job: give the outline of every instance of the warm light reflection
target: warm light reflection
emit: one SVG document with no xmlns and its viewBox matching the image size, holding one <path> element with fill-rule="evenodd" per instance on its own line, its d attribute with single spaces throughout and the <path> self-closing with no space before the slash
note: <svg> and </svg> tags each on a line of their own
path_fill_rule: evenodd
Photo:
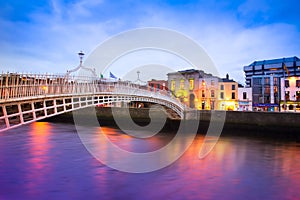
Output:
<svg viewBox="0 0 300 200">
<path fill-rule="evenodd" d="M 137 152 L 149 152 L 154 151 L 161 148 L 165 145 L 165 143 L 159 136 L 155 136 L 148 138 L 137 138 L 122 132 L 119 130 L 114 128 L 106 127 L 99 127 L 98 131 L 97 132 L 105 135 L 113 144 L 122 149 L 126 151 Z M 107 146 L 106 142 L 108 142 L 106 140 L 102 140 L 101 137 L 97 137 L 97 141 L 99 142 L 99 147 L 100 145 L 105 146 Z M 129 133 L 136 130 L 127 130 L 128 134 Z M 140 134 L 143 134 L 143 131 L 141 131 Z M 137 134 L 136 131 L 135 134 Z"/>
<path fill-rule="evenodd" d="M 36 122 L 31 124 L 31 130 L 29 134 L 30 139 L 29 146 L 29 153 L 28 166 L 26 176 L 27 174 L 26 178 L 28 182 L 27 186 L 30 192 L 35 193 L 36 190 L 38 190 L 39 185 L 46 182 L 47 180 L 47 171 L 49 171 L 49 169 L 46 163 L 48 162 L 49 158 L 49 150 L 51 146 L 49 142 L 49 135 L 51 130 L 51 126 L 46 122 Z M 40 172 L 43 171 L 43 173 Z"/>
</svg>

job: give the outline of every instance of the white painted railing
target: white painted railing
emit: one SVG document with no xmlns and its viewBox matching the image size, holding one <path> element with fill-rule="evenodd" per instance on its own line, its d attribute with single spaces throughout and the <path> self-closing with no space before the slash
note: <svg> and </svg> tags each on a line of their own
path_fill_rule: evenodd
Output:
<svg viewBox="0 0 300 200">
<path fill-rule="evenodd" d="M 65 77 L 57 75 L 45 75 L 23 74 L 8 74 L 0 74 L 0 126 L 5 126 L 1 130 L 5 130 L 40 119 L 89 106 L 106 102 L 100 99 L 101 96 L 107 97 L 111 101 L 118 101 L 116 99 L 126 99 L 130 101 L 142 101 L 161 104 L 173 109 L 181 118 L 186 107 L 169 94 L 168 91 L 162 90 L 158 92 L 153 92 L 148 90 L 147 86 L 143 86 L 127 82 L 98 79 L 91 77 Z M 25 117 L 30 113 L 31 119 L 26 121 Z M 29 106 L 30 110 L 24 111 L 23 106 Z M 74 100 L 79 98 L 84 100 L 77 103 Z M 44 115 L 39 115 L 39 111 L 43 111 Z M 42 105 L 41 107 L 34 105 L 37 103 Z M 47 105 L 47 101 L 51 103 L 51 105 Z M 61 103 L 57 106 L 57 101 Z M 16 116 L 18 120 L 15 120 Z"/>
</svg>

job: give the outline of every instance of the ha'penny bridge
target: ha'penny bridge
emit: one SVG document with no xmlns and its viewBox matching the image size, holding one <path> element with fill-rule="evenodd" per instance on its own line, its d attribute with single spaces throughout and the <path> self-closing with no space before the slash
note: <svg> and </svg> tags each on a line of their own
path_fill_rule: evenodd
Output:
<svg viewBox="0 0 300 200">
<path fill-rule="evenodd" d="M 7 130 L 36 121 L 87 107 L 103 105 L 109 104 L 117 102 L 123 103 L 136 102 L 147 102 L 155 104 L 159 104 L 165 107 L 172 112 L 176 113 L 182 119 L 184 115 L 185 106 L 172 96 L 166 91 L 154 92 L 147 90 L 147 87 L 123 81 L 114 81 L 92 77 L 76 76 L 68 76 L 40 74 L 25 74 L 5 73 L 0 75 L 0 132 Z"/>
</svg>

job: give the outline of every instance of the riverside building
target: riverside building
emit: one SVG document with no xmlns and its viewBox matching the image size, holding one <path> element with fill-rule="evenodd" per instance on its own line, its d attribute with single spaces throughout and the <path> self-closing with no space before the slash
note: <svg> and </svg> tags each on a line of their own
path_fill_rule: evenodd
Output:
<svg viewBox="0 0 300 200">
<path fill-rule="evenodd" d="M 238 83 L 232 79 L 229 79 L 229 75 L 227 73 L 226 78 L 221 78 L 218 84 L 219 88 L 218 89 L 218 107 L 217 105 L 218 110 L 225 110 L 234 111 L 238 110 Z"/>
<path fill-rule="evenodd" d="M 252 87 L 252 91 L 253 111 L 284 111 L 288 108 L 283 104 L 288 103 L 293 104 L 293 106 L 297 107 L 297 103 L 293 102 L 288 102 L 286 98 L 291 94 L 296 96 L 298 90 L 295 87 L 293 90 L 283 87 L 283 83 L 288 80 L 297 79 L 300 75 L 300 59 L 296 56 L 292 57 L 258 61 L 255 61 L 248 66 L 244 66 L 244 70 L 246 78 L 246 87 Z M 288 95 L 283 95 L 289 92 L 291 93 Z"/>
<path fill-rule="evenodd" d="M 168 87 L 173 96 L 177 98 L 186 105 L 191 108 L 200 109 L 215 109 L 216 101 L 216 91 L 215 89 L 218 83 L 218 78 L 210 74 L 208 74 L 201 70 L 191 69 L 187 69 L 189 70 L 184 70 L 167 74 L 168 76 Z"/>
</svg>

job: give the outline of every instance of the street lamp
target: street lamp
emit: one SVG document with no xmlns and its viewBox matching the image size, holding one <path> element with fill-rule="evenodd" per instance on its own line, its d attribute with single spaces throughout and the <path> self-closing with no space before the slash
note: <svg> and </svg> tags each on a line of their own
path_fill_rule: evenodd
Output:
<svg viewBox="0 0 300 200">
<path fill-rule="evenodd" d="M 81 51 L 78 53 L 80 60 L 80 66 L 82 66 L 82 61 L 85 54 Z"/>
</svg>

